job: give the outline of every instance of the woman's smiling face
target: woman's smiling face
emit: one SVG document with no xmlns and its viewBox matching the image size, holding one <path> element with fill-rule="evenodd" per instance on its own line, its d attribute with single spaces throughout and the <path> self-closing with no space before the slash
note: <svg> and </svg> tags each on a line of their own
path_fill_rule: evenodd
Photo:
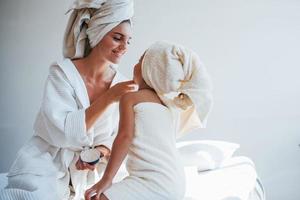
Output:
<svg viewBox="0 0 300 200">
<path fill-rule="evenodd" d="M 131 26 L 129 22 L 123 22 L 106 34 L 96 47 L 99 53 L 99 56 L 101 56 L 106 60 L 112 63 L 117 64 L 121 61 L 120 60 L 127 51 L 130 43 L 132 33 Z"/>
</svg>

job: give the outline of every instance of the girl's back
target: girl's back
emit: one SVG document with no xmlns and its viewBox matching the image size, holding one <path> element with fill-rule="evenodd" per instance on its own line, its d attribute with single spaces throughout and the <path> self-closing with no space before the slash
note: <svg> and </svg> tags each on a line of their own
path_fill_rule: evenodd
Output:
<svg viewBox="0 0 300 200">
<path fill-rule="evenodd" d="M 171 193 L 178 197 L 184 189 L 184 178 L 183 167 L 180 165 L 175 142 L 175 125 L 171 113 L 168 108 L 160 104 L 151 102 L 142 102 L 134 106 L 135 114 L 135 135 L 128 154 L 127 168 L 131 176 L 138 177 L 142 183 L 144 180 L 153 190 L 160 191 L 168 195 L 166 196 L 169 197 Z"/>
<path fill-rule="evenodd" d="M 130 200 L 135 194 L 137 199 L 182 199 L 184 195 L 185 184 L 185 180 L 183 168 L 179 161 L 176 145 L 175 126 L 171 111 L 161 103 L 155 92 L 148 89 L 129 94 L 135 103 L 133 107 L 135 119 L 134 137 L 132 143 L 129 148 L 128 159 L 126 165 L 129 175 L 122 181 L 116 185 L 119 189 L 128 187 L 128 191 L 130 194 Z"/>
</svg>

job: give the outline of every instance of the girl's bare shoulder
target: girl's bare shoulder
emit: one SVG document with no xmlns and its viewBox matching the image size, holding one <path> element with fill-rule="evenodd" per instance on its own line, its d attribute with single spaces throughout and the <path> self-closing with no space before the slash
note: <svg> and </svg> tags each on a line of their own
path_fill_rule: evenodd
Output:
<svg viewBox="0 0 300 200">
<path fill-rule="evenodd" d="M 161 103 L 159 98 L 155 92 L 151 90 L 147 89 L 143 89 L 135 92 L 131 92 L 124 95 L 122 97 L 120 100 L 120 103 L 123 104 L 129 104 L 133 106 L 139 103 L 144 102 L 150 102 Z"/>
</svg>

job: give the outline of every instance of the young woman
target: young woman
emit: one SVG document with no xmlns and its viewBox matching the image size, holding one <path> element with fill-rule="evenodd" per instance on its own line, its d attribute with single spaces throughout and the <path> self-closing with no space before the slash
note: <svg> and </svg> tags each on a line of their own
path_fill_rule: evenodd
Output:
<svg viewBox="0 0 300 200">
<path fill-rule="evenodd" d="M 139 91 L 126 94 L 120 99 L 120 118 L 118 134 L 113 144 L 111 155 L 107 167 L 101 180 L 92 187 L 86 191 L 85 196 L 86 200 L 96 199 L 97 200 L 135 200 L 139 199 L 148 200 L 178 200 L 183 199 L 185 188 L 185 180 L 184 173 L 176 147 L 176 136 L 183 127 L 185 131 L 197 127 L 205 126 L 206 119 L 212 104 L 210 81 L 205 68 L 201 64 L 196 54 L 186 48 L 164 42 L 157 42 L 150 47 L 141 58 L 139 62 L 134 69 L 134 82 L 139 85 Z M 118 183 L 112 184 L 113 179 L 119 168 L 123 160 L 128 153 L 128 159 L 126 165 L 129 175 Z M 175 98 L 170 98 L 170 93 L 176 93 Z"/>
<path fill-rule="evenodd" d="M 0 199 L 41 199 L 58 200 L 71 198 L 69 186 L 75 190 L 75 199 L 83 199 L 84 191 L 89 184 L 94 184 L 103 168 L 100 164 L 90 165 L 78 158 L 82 149 L 94 147 L 103 155 L 108 157 L 114 137 L 112 135 L 117 128 L 118 114 L 118 101 L 123 94 L 134 91 L 135 87 L 132 81 L 123 82 L 124 78 L 115 67 L 126 52 L 130 43 L 131 35 L 131 18 L 133 14 L 133 2 L 129 0 L 89 1 L 84 0 L 76 0 L 72 6 L 72 12 L 66 29 L 64 41 L 64 55 L 65 59 L 52 65 L 49 70 L 49 75 L 45 85 L 45 89 L 41 106 L 34 127 L 34 135 L 21 149 L 8 175 L 8 186 L 0 194 Z"/>
</svg>

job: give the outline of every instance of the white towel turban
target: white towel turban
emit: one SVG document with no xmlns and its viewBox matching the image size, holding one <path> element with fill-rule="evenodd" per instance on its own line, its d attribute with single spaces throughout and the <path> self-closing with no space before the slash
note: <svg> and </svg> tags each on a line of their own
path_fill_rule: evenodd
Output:
<svg viewBox="0 0 300 200">
<path fill-rule="evenodd" d="M 197 128 L 206 128 L 207 117 L 212 107 L 212 87 L 210 79 L 205 67 L 204 67 L 196 53 L 179 45 L 172 44 L 165 42 L 156 42 L 147 49 L 144 55 L 142 63 L 142 76 L 147 84 L 154 89 L 164 103 L 171 108 L 178 108 L 174 110 L 180 110 L 180 115 L 178 127 L 179 128 L 177 136 L 179 136 Z M 176 94 L 175 98 L 171 99 L 169 94 Z"/>
<path fill-rule="evenodd" d="M 80 58 L 84 57 L 87 50 L 96 46 L 103 37 L 110 31 L 124 20 L 130 20 L 132 17 L 134 12 L 133 7 L 133 0 L 76 0 L 72 5 L 69 11 L 73 11 L 69 19 L 66 29 L 64 37 L 63 48 L 63 53 L 64 57 L 69 58 Z M 87 44 L 87 37 L 89 42 Z"/>
</svg>

